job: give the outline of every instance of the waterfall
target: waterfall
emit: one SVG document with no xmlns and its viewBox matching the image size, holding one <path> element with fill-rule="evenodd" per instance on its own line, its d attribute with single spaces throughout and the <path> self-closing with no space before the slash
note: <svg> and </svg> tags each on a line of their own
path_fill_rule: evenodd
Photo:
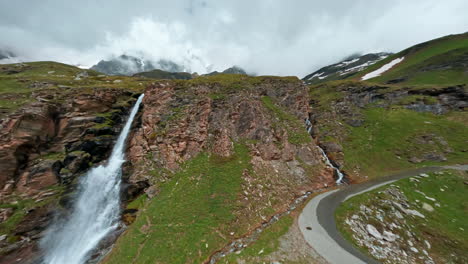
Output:
<svg viewBox="0 0 468 264">
<path fill-rule="evenodd" d="M 334 165 L 333 164 L 330 160 L 325 152 L 321 147 L 317 145 L 318 148 L 322 155 L 324 162 L 325 160 L 326 165 L 334 169 L 338 177 L 338 178 L 336 181 L 337 184 L 339 184 L 343 183 L 344 174 L 339 170 L 339 168 Z M 305 122 L 306 128 L 309 134 L 311 135 L 312 129 L 312 124 L 308 117 Z"/>
<path fill-rule="evenodd" d="M 124 158 L 125 142 L 128 135 L 134 118 L 138 110 L 144 95 L 143 93 L 138 99 L 131 111 L 130 115 L 117 140 L 110 156 L 106 164 L 91 169 L 87 173 L 81 180 L 79 184 L 77 197 L 73 205 L 72 211 L 69 217 L 52 225 L 41 242 L 41 247 L 45 249 L 44 264 L 82 264 L 86 262 L 91 252 L 106 235 L 117 228 L 120 214 L 120 197 L 121 167 L 125 160 Z"/>
<path fill-rule="evenodd" d="M 337 184 L 341 184 L 343 179 L 344 175 L 337 167 L 333 165 L 325 152 L 320 146 L 317 146 L 319 149 L 321 153 L 323 158 L 325 161 L 326 165 L 332 168 L 333 168 L 336 173 L 337 174 L 338 178 L 336 181 Z"/>
</svg>

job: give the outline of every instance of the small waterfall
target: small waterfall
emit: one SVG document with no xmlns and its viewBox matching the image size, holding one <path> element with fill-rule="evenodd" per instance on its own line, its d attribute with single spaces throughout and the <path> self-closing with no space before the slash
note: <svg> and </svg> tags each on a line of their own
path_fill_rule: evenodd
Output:
<svg viewBox="0 0 468 264">
<path fill-rule="evenodd" d="M 344 174 L 332 163 L 323 149 L 318 145 L 317 146 L 318 148 L 321 153 L 324 160 L 327 166 L 333 168 L 336 173 L 338 177 L 338 178 L 336 181 L 337 184 L 342 184 L 343 182 Z M 312 124 L 308 117 L 305 122 L 306 128 L 309 134 L 312 136 Z"/>
<path fill-rule="evenodd" d="M 70 216 L 63 220 L 55 223 L 50 227 L 45 237 L 41 242 L 41 247 L 45 249 L 44 264 L 82 264 L 86 262 L 90 253 L 106 235 L 117 228 L 119 220 L 120 210 L 120 197 L 121 167 L 125 160 L 124 158 L 125 142 L 128 135 L 134 118 L 138 110 L 144 95 L 143 93 L 138 99 L 133 108 L 125 125 L 122 130 L 114 147 L 107 163 L 91 169 L 81 180 L 79 185 L 77 198 L 74 204 Z"/>
</svg>

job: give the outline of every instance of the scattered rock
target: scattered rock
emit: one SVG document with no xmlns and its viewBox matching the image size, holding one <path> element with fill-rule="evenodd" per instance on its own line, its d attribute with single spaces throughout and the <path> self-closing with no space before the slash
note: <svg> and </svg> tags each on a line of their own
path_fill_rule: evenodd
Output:
<svg viewBox="0 0 468 264">
<path fill-rule="evenodd" d="M 440 153 L 436 153 L 432 152 L 433 153 L 428 153 L 423 155 L 423 159 L 429 161 L 436 161 L 440 162 L 442 161 L 446 161 L 447 159 L 444 155 Z"/>
<path fill-rule="evenodd" d="M 341 152 L 343 151 L 342 146 L 338 144 L 335 142 L 326 142 L 322 144 L 322 148 L 324 148 L 325 152 L 328 153 L 337 152 Z"/>
<path fill-rule="evenodd" d="M 408 209 L 407 208 L 406 213 L 411 215 L 416 216 L 423 218 L 425 218 L 425 216 L 416 210 Z"/>
<path fill-rule="evenodd" d="M 423 203 L 422 208 L 427 211 L 429 212 L 433 212 L 434 210 L 434 208 L 430 205 L 426 203 Z"/>
<path fill-rule="evenodd" d="M 149 199 L 151 199 L 159 194 L 160 190 L 160 189 L 153 185 L 154 186 L 151 186 L 145 190 L 145 192 L 147 195 Z"/>
<path fill-rule="evenodd" d="M 392 242 L 396 240 L 398 236 L 397 235 L 392 233 L 393 232 L 385 231 L 383 233 L 383 239 L 387 241 Z"/>
<path fill-rule="evenodd" d="M 360 119 L 349 119 L 351 120 L 346 120 L 346 123 L 351 126 L 354 127 L 359 127 L 363 125 L 364 124 L 364 120 Z"/>
<path fill-rule="evenodd" d="M 10 216 L 12 216 L 14 212 L 13 208 L 3 208 L 1 209 L 0 210 L 0 222 L 2 223 L 6 221 Z"/>
<path fill-rule="evenodd" d="M 81 80 L 88 77 L 89 75 L 87 71 L 83 71 L 79 73 L 78 73 L 74 79 L 76 81 Z"/>
<path fill-rule="evenodd" d="M 421 163 L 423 160 L 419 158 L 415 157 L 412 157 L 408 160 L 412 163 Z"/>
<path fill-rule="evenodd" d="M 383 238 L 379 231 L 372 225 L 371 224 L 367 224 L 366 229 L 368 233 L 377 239 L 381 240 Z"/>
<path fill-rule="evenodd" d="M 426 240 L 424 240 L 424 245 L 425 243 L 426 248 L 431 249 L 431 244 Z"/>
</svg>

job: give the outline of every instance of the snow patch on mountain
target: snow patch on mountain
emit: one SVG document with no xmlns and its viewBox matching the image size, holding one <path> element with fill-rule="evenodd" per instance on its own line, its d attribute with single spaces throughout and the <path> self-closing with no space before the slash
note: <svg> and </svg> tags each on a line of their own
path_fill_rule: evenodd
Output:
<svg viewBox="0 0 468 264">
<path fill-rule="evenodd" d="M 392 60 L 391 62 L 390 62 L 384 65 L 378 69 L 367 74 L 362 77 L 361 80 L 366 80 L 380 76 L 381 76 L 381 74 L 387 71 L 397 64 L 403 61 L 404 59 L 404 57 L 403 57 Z"/>
<path fill-rule="evenodd" d="M 344 79 L 356 73 L 364 70 L 368 67 L 386 58 L 391 54 L 387 53 L 372 53 L 357 57 L 353 57 L 332 65 L 326 66 L 311 74 L 310 74 L 303 78 L 304 81 L 309 84 L 318 83 L 324 80 L 337 80 Z"/>
</svg>

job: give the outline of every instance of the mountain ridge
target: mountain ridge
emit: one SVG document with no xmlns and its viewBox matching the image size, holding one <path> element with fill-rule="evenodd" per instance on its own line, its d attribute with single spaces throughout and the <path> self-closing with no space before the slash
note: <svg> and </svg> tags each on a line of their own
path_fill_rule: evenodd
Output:
<svg viewBox="0 0 468 264">
<path fill-rule="evenodd" d="M 371 53 L 363 55 L 353 55 L 337 63 L 333 64 L 323 67 L 316 71 L 310 74 L 306 75 L 303 79 L 307 84 L 315 84 L 333 80 L 340 80 L 344 79 L 349 78 L 361 71 L 365 70 L 366 68 L 391 55 L 391 53 L 382 52 L 378 53 Z"/>
</svg>

